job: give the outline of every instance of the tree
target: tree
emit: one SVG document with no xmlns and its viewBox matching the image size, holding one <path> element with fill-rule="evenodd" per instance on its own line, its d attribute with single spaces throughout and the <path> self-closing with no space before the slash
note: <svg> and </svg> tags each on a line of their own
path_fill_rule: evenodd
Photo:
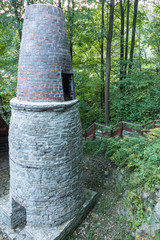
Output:
<svg viewBox="0 0 160 240">
<path fill-rule="evenodd" d="M 68 32 L 69 34 L 69 42 L 70 46 L 71 58 L 73 58 L 73 37 L 74 21 L 74 13 L 75 15 L 74 11 L 75 5 L 74 0 L 68 0 L 68 19 L 70 27 Z"/>
<path fill-rule="evenodd" d="M 101 109 L 103 109 L 104 97 L 104 6 L 105 0 L 101 0 L 101 47 L 100 45 L 101 51 L 101 88 L 100 97 L 101 95 L 100 100 L 101 102 L 100 103 Z"/>
<path fill-rule="evenodd" d="M 110 81 L 111 63 L 111 47 L 112 41 L 113 29 L 113 25 L 114 9 L 115 5 L 114 0 L 110 0 L 110 11 L 109 24 L 109 28 L 107 40 L 107 45 L 106 62 L 106 74 L 105 91 L 105 120 L 107 124 L 109 123 L 110 119 L 110 101 L 109 97 L 110 85 Z"/>
<path fill-rule="evenodd" d="M 24 12 L 24 1 L 11 0 L 10 2 L 12 7 L 13 7 L 14 15 L 15 13 L 16 26 L 19 33 L 19 36 L 21 42 L 22 34 L 22 22 L 23 24 L 22 16 Z M 27 1 L 27 3 L 28 5 L 30 1 Z"/>
<path fill-rule="evenodd" d="M 120 6 L 121 22 L 121 26 L 120 41 L 120 80 L 122 80 L 124 76 L 124 8 L 125 0 L 122 3 L 122 0 L 120 0 Z M 123 86 L 124 85 L 120 84 L 120 91 L 123 91 Z"/>
<path fill-rule="evenodd" d="M 58 7 L 62 8 L 60 7 L 62 7 L 61 2 L 61 0 L 59 0 L 58 5 Z"/>
<path fill-rule="evenodd" d="M 129 34 L 129 20 L 130 6 L 130 0 L 127 0 L 127 11 L 126 26 L 126 33 L 125 48 L 125 60 L 124 73 L 124 77 L 126 77 L 127 71 L 127 67 L 128 53 L 128 48 Z"/>
<path fill-rule="evenodd" d="M 129 67 L 131 70 L 132 66 L 134 52 L 135 40 L 136 26 L 137 15 L 138 5 L 138 0 L 135 0 L 134 3 L 134 13 L 133 17 L 132 32 L 132 39 L 131 43 L 130 56 L 130 62 L 131 62 Z"/>
</svg>

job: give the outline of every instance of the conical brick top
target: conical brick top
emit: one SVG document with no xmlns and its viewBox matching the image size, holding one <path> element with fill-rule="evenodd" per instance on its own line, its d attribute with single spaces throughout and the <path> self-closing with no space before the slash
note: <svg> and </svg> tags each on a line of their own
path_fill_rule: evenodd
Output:
<svg viewBox="0 0 160 240">
<path fill-rule="evenodd" d="M 65 22 L 62 9 L 51 5 L 39 4 L 31 5 L 26 7 L 21 45 L 18 72 L 17 95 L 18 100 L 22 101 L 37 102 L 61 102 L 75 99 L 75 95 L 73 78 L 72 65 Z"/>
</svg>

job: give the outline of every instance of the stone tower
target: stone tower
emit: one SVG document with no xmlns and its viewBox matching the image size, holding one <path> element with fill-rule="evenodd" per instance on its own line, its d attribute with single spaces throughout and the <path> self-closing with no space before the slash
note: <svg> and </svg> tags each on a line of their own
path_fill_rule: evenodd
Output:
<svg viewBox="0 0 160 240">
<path fill-rule="evenodd" d="M 11 116 L 9 136 L 10 158 L 10 196 L 11 218 L 11 226 L 14 228 L 22 222 L 26 221 L 27 226 L 49 228 L 57 226 L 75 217 L 84 202 L 84 194 L 82 177 L 81 162 L 82 151 L 81 126 L 78 109 L 78 102 L 75 97 L 75 93 L 72 66 L 71 58 L 63 13 L 61 9 L 50 5 L 39 4 L 27 6 L 25 13 L 18 71 L 17 98 L 11 99 L 12 116 Z"/>
<path fill-rule="evenodd" d="M 62 9 L 49 5 L 40 4 L 27 6 L 25 14 L 19 60 L 17 90 L 17 97 L 11 100 L 10 104 L 12 109 L 9 131 L 10 185 L 10 192 L 4 198 L 0 196 L 0 227 L 10 239 L 42 240 L 66 240 L 69 234 L 73 232 L 95 203 L 98 195 L 90 190 L 84 191 L 81 165 L 82 151 L 82 132 L 78 108 L 78 101 L 75 96 L 74 79 L 68 41 L 63 13 Z"/>
</svg>

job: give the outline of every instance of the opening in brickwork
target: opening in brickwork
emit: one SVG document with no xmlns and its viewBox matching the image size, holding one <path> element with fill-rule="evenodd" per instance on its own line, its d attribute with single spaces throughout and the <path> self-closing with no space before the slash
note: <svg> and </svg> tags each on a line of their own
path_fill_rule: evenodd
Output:
<svg viewBox="0 0 160 240">
<path fill-rule="evenodd" d="M 21 204 L 17 202 L 12 198 L 12 227 L 14 228 L 21 225 L 26 225 L 26 208 L 21 205 Z"/>
<path fill-rule="evenodd" d="M 75 98 L 74 85 L 73 78 L 74 78 L 72 73 L 62 73 L 62 82 L 63 86 L 64 100 L 65 101 L 73 100 Z"/>
</svg>

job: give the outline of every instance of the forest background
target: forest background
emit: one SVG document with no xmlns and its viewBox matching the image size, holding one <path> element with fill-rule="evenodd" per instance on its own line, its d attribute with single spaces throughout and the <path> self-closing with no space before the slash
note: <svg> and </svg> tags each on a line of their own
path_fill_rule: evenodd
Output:
<svg viewBox="0 0 160 240">
<path fill-rule="evenodd" d="M 9 101 L 16 96 L 16 86 L 18 61 L 22 31 L 23 20 L 25 8 L 27 4 L 41 3 L 52 4 L 63 8 L 65 16 L 73 64 L 77 98 L 80 102 L 79 107 L 83 128 L 87 127 L 95 121 L 102 123 L 113 124 L 122 120 L 136 123 L 144 123 L 151 119 L 155 119 L 159 118 L 160 110 L 160 13 L 160 0 L 154 0 L 147 1 L 143 0 L 81 0 L 45 0 L 41 1 L 31 0 L 0 0 L 0 114 L 8 123 L 10 118 L 10 112 Z"/>
</svg>

